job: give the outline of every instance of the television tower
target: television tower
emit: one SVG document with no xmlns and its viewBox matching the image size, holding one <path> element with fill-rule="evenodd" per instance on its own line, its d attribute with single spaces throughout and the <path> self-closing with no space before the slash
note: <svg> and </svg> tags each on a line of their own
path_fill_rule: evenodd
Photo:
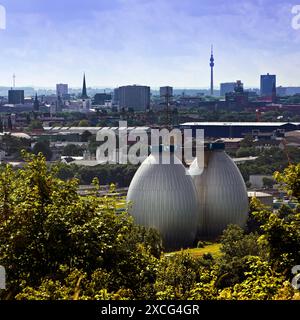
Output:
<svg viewBox="0 0 300 320">
<path fill-rule="evenodd" d="M 215 95 L 214 94 L 214 76 L 213 71 L 214 67 L 214 63 L 213 48 L 213 44 L 211 47 L 210 68 L 211 66 L 211 82 L 210 86 L 211 96 Z"/>
</svg>

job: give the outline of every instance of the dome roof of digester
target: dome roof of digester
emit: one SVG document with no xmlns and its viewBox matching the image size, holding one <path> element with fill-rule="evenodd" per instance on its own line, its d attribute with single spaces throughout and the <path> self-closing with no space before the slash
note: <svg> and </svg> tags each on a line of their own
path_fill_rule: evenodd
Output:
<svg viewBox="0 0 300 320">
<path fill-rule="evenodd" d="M 236 224 L 244 228 L 248 215 L 249 205 L 246 186 L 242 176 L 238 168 L 231 158 L 222 149 L 205 151 L 205 163 L 203 173 L 199 175 L 196 174 L 198 167 L 197 159 L 195 159 L 191 166 L 189 171 L 194 181 L 198 195 L 198 204 L 199 208 L 198 217 L 198 237 L 211 238 L 220 235 L 229 224 Z"/>
<path fill-rule="evenodd" d="M 173 154 L 174 157 L 170 164 L 163 164 L 160 157 L 161 153 L 153 152 L 141 165 L 137 171 L 130 185 L 126 201 L 130 201 L 129 212 L 135 219 L 136 223 L 148 227 L 156 228 L 160 233 L 163 239 L 164 246 L 167 248 L 178 248 L 191 246 L 195 239 L 197 228 L 197 193 L 193 182 L 180 160 Z"/>
</svg>

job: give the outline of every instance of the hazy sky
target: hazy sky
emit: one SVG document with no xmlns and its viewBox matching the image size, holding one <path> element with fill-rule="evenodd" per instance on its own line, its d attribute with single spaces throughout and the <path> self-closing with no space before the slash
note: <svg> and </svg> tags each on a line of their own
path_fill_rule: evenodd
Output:
<svg viewBox="0 0 300 320">
<path fill-rule="evenodd" d="M 13 72 L 17 77 L 17 86 L 26 85 L 54 87 L 59 82 L 68 83 L 72 86 L 81 86 L 83 71 L 87 72 L 87 86 L 117 86 L 127 84 L 142 84 L 158 87 L 162 85 L 171 85 L 177 87 L 209 87 L 209 68 L 210 44 L 214 43 L 215 53 L 215 79 L 217 86 L 221 82 L 229 82 L 241 79 L 247 87 L 259 85 L 259 75 L 267 72 L 277 74 L 279 85 L 300 86 L 300 30 L 294 30 L 291 25 L 292 15 L 291 10 L 294 5 L 300 4 L 300 0 L 289 1 L 284 0 L 152 0 L 0 0 L 7 12 L 7 30 L 0 30 L 0 86 L 11 85 Z"/>
</svg>

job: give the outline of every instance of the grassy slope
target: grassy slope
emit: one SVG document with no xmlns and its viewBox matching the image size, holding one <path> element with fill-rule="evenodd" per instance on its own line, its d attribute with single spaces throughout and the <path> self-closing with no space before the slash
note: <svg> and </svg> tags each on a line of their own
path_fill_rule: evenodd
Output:
<svg viewBox="0 0 300 320">
<path fill-rule="evenodd" d="M 206 253 L 210 253 L 214 256 L 212 257 L 218 257 L 220 254 L 220 244 L 218 243 L 215 243 L 207 245 L 205 247 L 201 248 L 197 248 L 187 249 L 180 251 L 169 253 L 170 254 L 174 254 L 182 252 L 182 251 L 190 254 L 194 257 L 200 257 L 204 255 Z"/>
</svg>

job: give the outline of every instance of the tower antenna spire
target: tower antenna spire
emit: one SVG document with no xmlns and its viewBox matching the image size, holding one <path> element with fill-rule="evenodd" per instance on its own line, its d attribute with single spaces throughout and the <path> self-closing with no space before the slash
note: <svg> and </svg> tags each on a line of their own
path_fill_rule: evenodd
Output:
<svg viewBox="0 0 300 320">
<path fill-rule="evenodd" d="M 213 49 L 213 45 L 211 45 L 211 51 L 210 64 L 211 72 L 211 76 L 210 91 L 212 97 L 214 94 L 214 60 Z"/>
<path fill-rule="evenodd" d="M 14 72 L 13 77 L 13 87 L 15 90 L 16 82 L 16 76 Z"/>
</svg>

